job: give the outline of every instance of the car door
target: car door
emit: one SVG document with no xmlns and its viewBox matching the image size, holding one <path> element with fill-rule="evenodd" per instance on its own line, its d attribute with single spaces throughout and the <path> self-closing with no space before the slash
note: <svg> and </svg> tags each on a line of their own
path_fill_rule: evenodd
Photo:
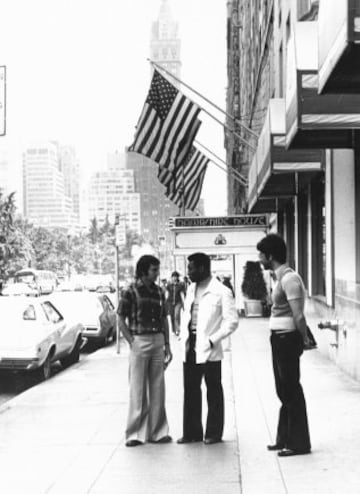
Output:
<svg viewBox="0 0 360 494">
<path fill-rule="evenodd" d="M 68 327 L 62 315 L 55 307 L 50 301 L 46 300 L 41 304 L 45 313 L 51 324 L 50 331 L 54 342 L 56 346 L 56 353 L 59 354 L 66 353 L 68 349 L 71 344 L 71 332 Z"/>
</svg>

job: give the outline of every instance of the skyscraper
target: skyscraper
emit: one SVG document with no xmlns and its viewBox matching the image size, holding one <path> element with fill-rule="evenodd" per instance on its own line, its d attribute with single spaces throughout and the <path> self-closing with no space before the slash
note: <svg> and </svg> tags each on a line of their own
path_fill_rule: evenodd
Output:
<svg viewBox="0 0 360 494">
<path fill-rule="evenodd" d="M 3 196 L 8 194 L 9 180 L 9 172 L 8 168 L 9 168 L 7 155 L 6 151 L 0 150 L 0 192 Z"/>
<path fill-rule="evenodd" d="M 141 234 L 140 202 L 140 194 L 135 191 L 134 171 L 130 169 L 126 169 L 121 165 L 125 160 L 124 155 L 117 153 L 108 155 L 108 169 L 105 171 L 100 171 L 95 173 L 91 176 L 88 196 L 89 202 L 89 219 L 96 218 L 101 224 L 107 217 L 110 222 L 114 223 L 116 214 L 120 214 L 125 219 L 128 229 L 129 229 Z"/>
<path fill-rule="evenodd" d="M 62 172 L 64 179 L 64 189 L 65 195 L 71 198 L 73 205 L 73 209 L 78 223 L 80 219 L 80 172 L 79 163 L 76 154 L 75 148 L 72 146 L 59 146 L 59 157 L 60 171 Z"/>
<path fill-rule="evenodd" d="M 54 142 L 41 142 L 27 148 L 23 154 L 23 192 L 24 216 L 30 221 L 37 225 L 51 228 L 56 227 L 67 229 L 77 227 L 77 220 L 73 210 L 73 204 L 71 198 L 65 194 L 65 183 L 64 176 L 61 170 L 58 144 Z"/>
</svg>

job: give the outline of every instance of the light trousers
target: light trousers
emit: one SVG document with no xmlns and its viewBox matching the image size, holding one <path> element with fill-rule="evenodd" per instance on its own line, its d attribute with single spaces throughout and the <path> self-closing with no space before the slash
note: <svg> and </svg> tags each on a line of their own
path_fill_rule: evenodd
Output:
<svg viewBox="0 0 360 494">
<path fill-rule="evenodd" d="M 165 408 L 164 352 L 164 335 L 160 333 L 151 335 L 136 335 L 130 349 L 129 366 L 129 385 L 130 389 L 128 417 L 126 431 L 126 440 L 134 439 L 144 442 L 148 440 L 153 441 L 157 441 L 169 434 L 169 430 Z"/>
</svg>

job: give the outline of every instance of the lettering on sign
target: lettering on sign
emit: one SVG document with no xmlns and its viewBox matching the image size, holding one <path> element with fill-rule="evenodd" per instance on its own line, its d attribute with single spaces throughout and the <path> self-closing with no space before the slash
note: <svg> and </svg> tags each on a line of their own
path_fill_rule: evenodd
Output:
<svg viewBox="0 0 360 494">
<path fill-rule="evenodd" d="M 239 216 L 219 217 L 175 217 L 173 223 L 173 228 L 209 227 L 248 226 L 261 226 L 265 227 L 268 226 L 268 219 L 267 215 L 237 215 Z"/>
</svg>

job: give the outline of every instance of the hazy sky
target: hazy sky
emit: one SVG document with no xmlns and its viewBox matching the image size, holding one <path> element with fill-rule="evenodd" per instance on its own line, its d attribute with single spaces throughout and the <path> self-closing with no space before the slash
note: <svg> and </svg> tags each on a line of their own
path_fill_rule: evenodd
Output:
<svg viewBox="0 0 360 494">
<path fill-rule="evenodd" d="M 7 65 L 7 137 L 0 137 L 0 149 L 8 148 L 14 157 L 29 140 L 50 139 L 75 146 L 85 176 L 105 166 L 107 153 L 131 144 L 135 127 L 149 87 L 150 68 L 148 63 L 151 23 L 158 18 L 161 0 L 2 0 L 0 7 L 0 65 Z M 226 0 L 168 0 L 174 19 L 179 21 L 181 42 L 182 78 L 220 106 L 225 108 L 226 66 Z M 226 174 L 210 164 L 205 181 L 203 193 L 208 214 L 223 214 L 226 206 Z M 225 159 L 223 128 L 202 113 L 203 124 L 197 139 Z M 194 96 L 184 88 L 186 95 Z M 14 163 L 14 173 L 18 169 Z"/>
</svg>

